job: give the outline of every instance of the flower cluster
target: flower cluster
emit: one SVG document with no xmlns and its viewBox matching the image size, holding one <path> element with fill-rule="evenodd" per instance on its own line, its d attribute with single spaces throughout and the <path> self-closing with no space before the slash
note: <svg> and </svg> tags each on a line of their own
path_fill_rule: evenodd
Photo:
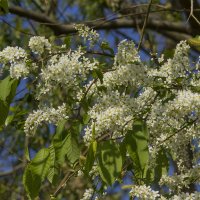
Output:
<svg viewBox="0 0 200 200">
<path fill-rule="evenodd" d="M 32 36 L 29 42 L 29 46 L 32 51 L 33 52 L 40 55 L 41 54 L 46 50 L 51 51 L 51 45 L 47 39 L 44 38 L 46 37 L 38 36 L 34 36 L 33 38 Z"/>
<path fill-rule="evenodd" d="M 169 59 L 158 69 L 153 69 L 148 71 L 148 76 L 151 77 L 157 78 L 157 79 L 162 81 L 162 83 L 166 85 L 171 86 L 171 84 L 178 80 L 181 81 L 186 81 L 187 73 L 187 72 L 191 70 L 190 68 L 188 54 L 189 49 L 189 45 L 187 45 L 186 41 L 182 41 L 177 45 L 173 59 Z M 162 57 L 161 60 L 163 60 Z"/>
<path fill-rule="evenodd" d="M 84 52 L 82 52 L 80 48 L 76 51 L 69 51 L 68 53 L 60 55 L 61 56 L 54 56 L 48 63 L 46 67 L 41 70 L 40 78 L 41 80 L 41 84 L 39 85 L 40 91 L 38 95 L 38 98 L 43 95 L 47 95 L 51 91 L 52 91 L 57 88 L 57 84 L 63 86 L 67 89 L 73 88 L 73 90 L 75 90 L 79 91 L 80 86 L 79 84 L 86 80 L 87 80 L 87 75 L 98 66 L 98 62 L 95 60 L 91 61 L 87 58 L 83 56 Z"/>
<path fill-rule="evenodd" d="M 43 59 L 42 63 L 33 61 L 27 68 L 28 56 L 24 50 L 18 47 L 8 47 L 0 52 L 0 61 L 4 64 L 9 64 L 11 77 L 15 78 L 26 77 L 30 72 L 30 66 L 35 70 L 34 76 L 37 86 L 36 97 L 42 108 L 32 112 L 25 121 L 24 132 L 28 135 L 33 135 L 38 127 L 43 122 L 56 124 L 63 119 L 77 120 L 81 119 L 81 125 L 85 114 L 90 119 L 85 124 L 81 131 L 86 146 L 89 146 L 92 140 L 98 140 L 105 137 L 120 142 L 133 127 L 134 123 L 140 120 L 147 126 L 148 134 L 148 142 L 150 158 L 152 158 L 149 169 L 153 168 L 156 163 L 156 158 L 160 149 L 167 149 L 167 152 L 172 153 L 177 164 L 178 170 L 178 175 L 168 176 L 161 176 L 160 185 L 166 185 L 172 191 L 170 199 L 192 199 L 199 198 L 199 193 L 194 193 L 190 194 L 182 193 L 183 189 L 189 187 L 192 181 L 197 182 L 198 180 L 193 178 L 199 171 L 197 166 L 193 165 L 188 150 L 192 150 L 193 146 L 190 142 L 200 136 L 200 72 L 197 70 L 193 73 L 188 56 L 189 47 L 185 41 L 180 42 L 177 46 L 173 58 L 165 60 L 163 56 L 159 59 L 159 66 L 152 66 L 148 68 L 147 64 L 142 62 L 133 42 L 124 40 L 118 45 L 118 50 L 115 56 L 112 65 L 109 60 L 109 67 L 102 70 L 101 65 L 97 59 L 88 58 L 84 51 L 79 48 L 76 50 L 67 50 L 61 47 L 59 50 L 54 50 L 48 40 L 43 37 L 32 37 L 29 42 L 29 46 L 32 52 L 40 55 L 34 57 Z M 142 199 L 165 199 L 164 196 L 159 195 L 158 191 L 152 190 L 150 186 L 142 185 L 134 185 L 130 192 L 132 196 Z M 81 36 L 93 43 L 97 41 L 100 35 L 95 31 L 91 31 L 89 27 L 81 25 L 75 27 Z M 95 160 L 89 175 L 93 180 L 98 176 L 97 163 Z M 94 189 L 87 189 L 84 194 L 82 200 L 90 199 L 93 195 Z M 61 105 L 56 108 L 51 107 L 46 107 L 47 104 L 54 105 Z M 95 73 L 100 72 L 103 76 L 101 80 Z M 194 159 L 198 160 L 198 156 Z"/>
<path fill-rule="evenodd" d="M 52 124 L 56 124 L 60 121 L 65 120 L 63 119 L 68 119 L 68 117 L 66 114 L 66 107 L 64 103 L 63 105 L 58 107 L 57 109 L 48 107 L 46 107 L 42 109 L 37 110 L 30 114 L 29 115 L 25 122 L 24 128 L 24 132 L 28 135 L 34 135 L 38 126 L 43 122 L 52 123 Z"/>
<path fill-rule="evenodd" d="M 0 53 L 0 62 L 4 63 L 5 64 L 9 63 L 10 65 L 10 75 L 12 78 L 16 78 L 18 79 L 21 77 L 26 77 L 29 73 L 29 69 L 26 64 L 27 58 L 27 54 L 24 49 L 23 49 L 19 47 L 7 47 L 2 51 Z"/>
<path fill-rule="evenodd" d="M 86 189 L 83 195 L 83 199 L 82 197 L 81 200 L 88 200 L 92 199 L 93 193 L 94 195 L 94 190 L 91 188 L 87 189 Z"/>
<path fill-rule="evenodd" d="M 177 195 L 174 195 L 174 196 L 169 199 L 171 200 L 184 200 L 182 199 L 187 200 L 196 200 L 200 199 L 200 193 L 198 192 L 194 192 L 196 193 L 181 193 Z"/>
<path fill-rule="evenodd" d="M 79 36 L 80 36 L 89 41 L 90 43 L 91 48 L 99 39 L 99 34 L 94 30 L 85 25 L 81 24 L 77 24 L 74 26 L 75 28 L 78 32 Z"/>
<path fill-rule="evenodd" d="M 136 186 L 133 186 L 130 192 L 130 195 L 133 197 L 137 197 L 142 200 L 154 200 L 159 197 L 160 197 L 159 192 L 157 191 L 152 190 L 150 187 L 151 186 L 147 186 L 143 185 L 139 186 L 135 185 Z"/>
</svg>

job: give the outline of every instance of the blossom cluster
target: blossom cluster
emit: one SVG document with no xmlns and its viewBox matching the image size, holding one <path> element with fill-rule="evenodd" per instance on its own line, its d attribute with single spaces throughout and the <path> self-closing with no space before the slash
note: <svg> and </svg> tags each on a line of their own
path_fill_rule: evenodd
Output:
<svg viewBox="0 0 200 200">
<path fill-rule="evenodd" d="M 100 67 L 100 60 L 88 58 L 85 53 L 81 48 L 74 50 L 62 48 L 57 51 L 52 46 L 48 40 L 43 37 L 32 37 L 29 42 L 29 46 L 35 58 L 31 63 L 27 64 L 29 60 L 28 55 L 24 50 L 18 47 L 8 47 L 0 52 L 0 62 L 10 67 L 10 73 L 12 78 L 17 78 L 26 77 L 33 71 L 36 84 L 36 98 L 39 102 L 40 108 L 29 114 L 25 122 L 24 131 L 27 135 L 34 135 L 36 128 L 44 122 L 56 124 L 63 119 L 81 120 L 85 114 L 90 118 L 81 131 L 84 141 L 84 145 L 89 146 L 92 140 L 98 140 L 103 136 L 107 136 L 115 141 L 121 142 L 128 132 L 133 129 L 134 122 L 138 120 L 144 122 L 147 127 L 149 152 L 151 160 L 149 168 L 153 168 L 160 149 L 165 149 L 172 154 L 177 164 L 179 175 L 175 174 L 172 176 L 163 175 L 160 181 L 160 185 L 165 185 L 172 191 L 170 199 L 174 200 L 183 199 L 199 199 L 199 193 L 182 193 L 183 189 L 188 187 L 194 181 L 194 174 L 199 173 L 198 167 L 192 163 L 188 150 L 192 150 L 192 141 L 200 136 L 200 121 L 199 117 L 200 113 L 200 73 L 195 65 L 196 72 L 194 73 L 189 61 L 188 55 L 189 47 L 185 41 L 180 42 L 177 46 L 173 57 L 165 60 L 162 55 L 159 59 L 159 66 L 148 66 L 141 60 L 133 42 L 125 40 L 119 43 L 117 51 L 112 63 L 109 63 L 109 67 L 104 72 Z M 160 195 L 158 191 L 152 190 L 150 186 L 142 185 L 134 185 L 130 192 L 132 196 L 142 199 L 165 199 L 164 195 Z M 76 28 L 81 36 L 87 39 L 92 43 L 96 42 L 99 37 L 97 31 L 92 31 L 86 26 L 78 25 Z M 94 164 L 90 171 L 89 175 L 93 181 L 98 174 L 98 168 L 95 160 Z M 82 200 L 90 199 L 93 195 L 94 189 L 87 189 L 84 194 Z M 98 78 L 94 80 L 93 73 L 99 70 L 102 74 L 102 79 Z M 61 105 L 56 108 L 45 105 Z M 81 170 L 78 175 L 82 175 Z"/>
<path fill-rule="evenodd" d="M 51 58 L 48 62 L 46 67 L 41 70 L 40 76 L 41 82 L 38 87 L 40 88 L 39 94 L 38 95 L 38 99 L 39 97 L 44 95 L 51 94 L 51 91 L 55 91 L 58 85 L 64 86 L 67 89 L 71 89 L 79 91 L 80 85 L 83 82 L 87 80 L 87 76 L 89 72 L 97 68 L 98 64 L 99 63 L 95 60 L 91 61 L 91 60 L 83 56 L 84 52 L 82 52 L 80 48 L 76 51 L 70 51 L 66 53 L 59 56 L 55 56 Z"/>
<path fill-rule="evenodd" d="M 138 186 L 136 185 L 134 186 L 133 186 L 130 192 L 130 195 L 133 197 L 137 197 L 142 200 L 154 200 L 159 197 L 160 197 L 159 192 L 157 191 L 152 190 L 150 187 L 151 186 L 142 185 Z"/>
<path fill-rule="evenodd" d="M 5 64 L 10 64 L 10 76 L 13 78 L 15 78 L 19 79 L 21 77 L 25 77 L 29 74 L 29 70 L 26 63 L 27 59 L 27 54 L 25 50 L 19 47 L 7 47 L 2 51 L 0 53 L 0 62 L 4 63 Z"/>
<path fill-rule="evenodd" d="M 91 48 L 99 39 L 100 36 L 99 35 L 97 32 L 97 31 L 94 30 L 85 25 L 81 24 L 77 24 L 74 26 L 75 28 L 78 32 L 79 36 L 80 36 L 89 41 L 90 43 Z"/>
<path fill-rule="evenodd" d="M 66 105 L 64 104 L 60 106 L 59 105 L 57 109 L 48 107 L 46 107 L 42 109 L 37 110 L 30 114 L 29 115 L 25 122 L 24 128 L 24 132 L 28 135 L 34 135 L 38 126 L 41 125 L 42 122 L 53 123 L 51 124 L 56 124 L 61 121 L 65 119 L 68 119 L 68 117 L 66 113 Z"/>
<path fill-rule="evenodd" d="M 82 197 L 81 200 L 88 200 L 92 199 L 93 193 L 94 195 L 94 190 L 91 188 L 87 189 L 86 189 L 83 195 L 83 199 Z"/>
<path fill-rule="evenodd" d="M 51 45 L 48 40 L 49 39 L 44 38 L 46 37 L 38 36 L 33 36 L 35 37 L 31 37 L 29 42 L 29 46 L 32 52 L 36 53 L 37 54 L 41 54 L 46 50 L 51 51 Z"/>
</svg>

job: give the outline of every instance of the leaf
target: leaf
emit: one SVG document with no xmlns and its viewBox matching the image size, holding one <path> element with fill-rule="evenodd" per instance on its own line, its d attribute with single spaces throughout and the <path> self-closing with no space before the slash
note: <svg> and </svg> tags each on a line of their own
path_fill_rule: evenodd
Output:
<svg viewBox="0 0 200 200">
<path fill-rule="evenodd" d="M 50 183 L 55 184 L 56 184 L 58 178 L 59 172 L 58 168 L 57 167 L 56 161 L 55 150 L 53 145 L 50 145 L 49 149 L 50 151 L 50 155 L 51 165 L 48 173 L 47 178 L 48 179 Z"/>
<path fill-rule="evenodd" d="M 46 177 L 50 168 L 51 164 L 50 154 L 50 150 L 47 148 L 43 148 L 38 152 L 34 158 L 28 165 L 25 170 L 23 177 L 23 183 L 26 191 L 31 199 L 33 199 L 38 196 L 40 188 L 40 187 L 42 183 Z"/>
<path fill-rule="evenodd" d="M 45 179 L 50 168 L 51 164 L 50 150 L 48 148 L 44 148 L 40 150 L 36 155 L 32 161 L 31 160 L 30 166 L 33 173 L 38 175 L 40 176 L 42 181 Z"/>
<path fill-rule="evenodd" d="M 169 160 L 166 154 L 166 150 L 165 152 L 162 148 L 158 153 L 158 155 L 156 159 L 156 166 L 154 170 L 155 174 L 154 182 L 155 180 L 155 182 L 159 182 L 160 179 L 162 175 L 166 174 L 168 173 L 169 165 Z"/>
<path fill-rule="evenodd" d="M 26 160 L 30 161 L 30 159 L 29 150 L 27 146 L 25 149 L 25 156 Z"/>
<path fill-rule="evenodd" d="M 133 161 L 133 165 L 134 171 L 136 178 L 143 178 L 144 172 L 145 172 L 145 168 L 147 165 L 147 164 L 149 157 L 148 149 L 147 136 L 147 132 L 144 127 L 144 126 L 140 121 L 133 126 L 133 130 L 128 133 L 125 138 L 124 142 L 126 145 L 127 150 L 130 156 Z"/>
<path fill-rule="evenodd" d="M 80 156 L 80 152 L 78 144 L 75 138 L 77 136 L 70 133 L 68 133 L 68 134 L 65 138 L 63 142 L 61 143 L 60 148 L 59 150 L 58 148 L 58 161 L 60 164 L 64 163 L 65 159 L 66 155 L 68 159 L 73 165 L 77 160 L 78 160 Z"/>
<path fill-rule="evenodd" d="M 3 125 L 8 115 L 9 111 L 9 107 L 7 103 L 2 101 L 1 99 L 0 102 L 0 126 Z"/>
<path fill-rule="evenodd" d="M 9 77 L 8 75 L 5 79 L 1 80 L 0 81 L 0 98 L 2 101 L 6 101 L 10 103 L 11 103 L 13 97 L 14 97 L 16 90 L 16 86 L 17 88 L 18 81 L 14 79 L 11 79 L 10 75 Z"/>
<path fill-rule="evenodd" d="M 6 0 L 0 0 L 0 14 L 3 14 L 1 13 L 5 14 L 9 12 L 8 7 L 8 1 Z"/>
<path fill-rule="evenodd" d="M 95 69 L 92 74 L 93 76 L 93 78 L 98 78 L 100 81 L 102 85 L 103 83 L 103 72 L 102 74 L 101 70 L 97 69 Z"/>
<path fill-rule="evenodd" d="M 71 45 L 71 38 L 72 37 L 68 36 L 66 38 L 65 36 L 64 42 L 66 46 L 67 49 L 69 49 Z"/>
<path fill-rule="evenodd" d="M 29 198 L 31 199 L 35 199 L 38 195 L 41 185 L 41 177 L 38 175 L 33 173 L 33 172 L 30 167 L 29 165 L 28 168 L 27 166 L 23 175 L 23 184 L 27 193 Z"/>
<path fill-rule="evenodd" d="M 193 38 L 190 38 L 186 41 L 193 47 L 195 47 L 199 52 L 200 50 L 200 37 L 198 34 L 197 36 Z"/>
<path fill-rule="evenodd" d="M 121 172 L 122 166 L 122 159 L 119 147 L 115 142 L 111 141 L 108 141 L 98 144 L 97 153 L 98 167 L 100 175 L 102 179 L 106 184 L 111 185 L 112 185 L 119 176 Z"/>
<path fill-rule="evenodd" d="M 11 103 L 13 98 L 14 98 L 16 92 L 17 84 L 18 86 L 18 81 L 10 78 L 10 76 L 7 76 L 6 78 L 0 81 L 0 126 L 4 124 L 9 112 L 10 103 Z"/>
<path fill-rule="evenodd" d="M 88 175 L 90 171 L 91 170 L 95 160 L 95 158 L 97 147 L 97 142 L 95 141 L 91 143 L 89 147 L 86 159 L 85 168 L 85 174 Z"/>
<path fill-rule="evenodd" d="M 114 51 L 113 50 L 110 46 L 108 42 L 102 42 L 101 45 L 102 50 L 104 51 L 108 50 L 111 54 L 112 55 L 114 55 Z"/>
</svg>

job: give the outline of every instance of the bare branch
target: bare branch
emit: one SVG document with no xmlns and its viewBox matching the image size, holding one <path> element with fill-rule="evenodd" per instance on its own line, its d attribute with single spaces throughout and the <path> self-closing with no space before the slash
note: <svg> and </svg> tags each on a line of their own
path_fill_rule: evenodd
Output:
<svg viewBox="0 0 200 200">
<path fill-rule="evenodd" d="M 145 30 L 147 23 L 149 15 L 152 2 L 152 0 L 150 0 L 147 10 L 147 12 L 144 22 L 141 35 L 140 41 L 138 47 L 138 51 L 139 51 L 142 44 L 143 39 Z"/>
<path fill-rule="evenodd" d="M 23 8 L 16 6 L 14 6 L 9 8 L 10 12 L 19 16 L 34 20 L 35 21 L 45 25 L 52 29 L 56 35 L 68 34 L 75 33 L 76 31 L 74 27 L 74 24 L 64 24 L 58 23 L 47 16 L 45 14 L 33 12 L 33 11 L 23 9 Z M 128 19 L 120 19 L 113 21 L 93 22 L 81 22 L 86 25 L 87 25 L 92 28 L 98 30 L 106 30 L 124 28 L 134 28 L 138 25 L 142 25 L 143 24 L 143 20 L 139 19 L 136 23 L 136 20 Z M 175 31 L 181 33 L 185 33 L 191 35 L 192 33 L 189 28 L 184 24 L 186 23 L 179 23 L 166 21 L 162 21 L 151 19 L 150 18 L 146 25 L 146 28 L 159 31 L 162 30 L 171 31 Z"/>
</svg>

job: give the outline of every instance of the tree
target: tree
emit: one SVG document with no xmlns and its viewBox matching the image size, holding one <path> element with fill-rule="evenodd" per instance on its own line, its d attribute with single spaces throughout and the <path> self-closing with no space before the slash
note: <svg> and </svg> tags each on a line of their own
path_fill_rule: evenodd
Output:
<svg viewBox="0 0 200 200">
<path fill-rule="evenodd" d="M 33 199 L 37 198 L 44 199 L 107 199 L 118 199 L 125 193 L 129 194 L 131 198 L 138 197 L 142 199 L 196 199 L 200 198 L 196 185 L 199 181 L 199 170 L 198 161 L 200 96 L 198 51 L 199 41 L 198 34 L 199 28 L 199 1 L 143 1 L 118 1 L 114 0 L 54 1 L 11 1 L 1 0 L 1 46 L 0 57 L 1 69 L 0 94 L 1 160 L 5 159 L 2 168 L 0 190 L 1 199 Z M 115 195 L 110 191 L 117 186 L 121 187 Z M 132 181 L 130 185 L 125 184 L 126 180 Z M 13 167 L 8 171 L 10 162 Z M 77 9 L 79 14 L 74 15 Z"/>
</svg>

